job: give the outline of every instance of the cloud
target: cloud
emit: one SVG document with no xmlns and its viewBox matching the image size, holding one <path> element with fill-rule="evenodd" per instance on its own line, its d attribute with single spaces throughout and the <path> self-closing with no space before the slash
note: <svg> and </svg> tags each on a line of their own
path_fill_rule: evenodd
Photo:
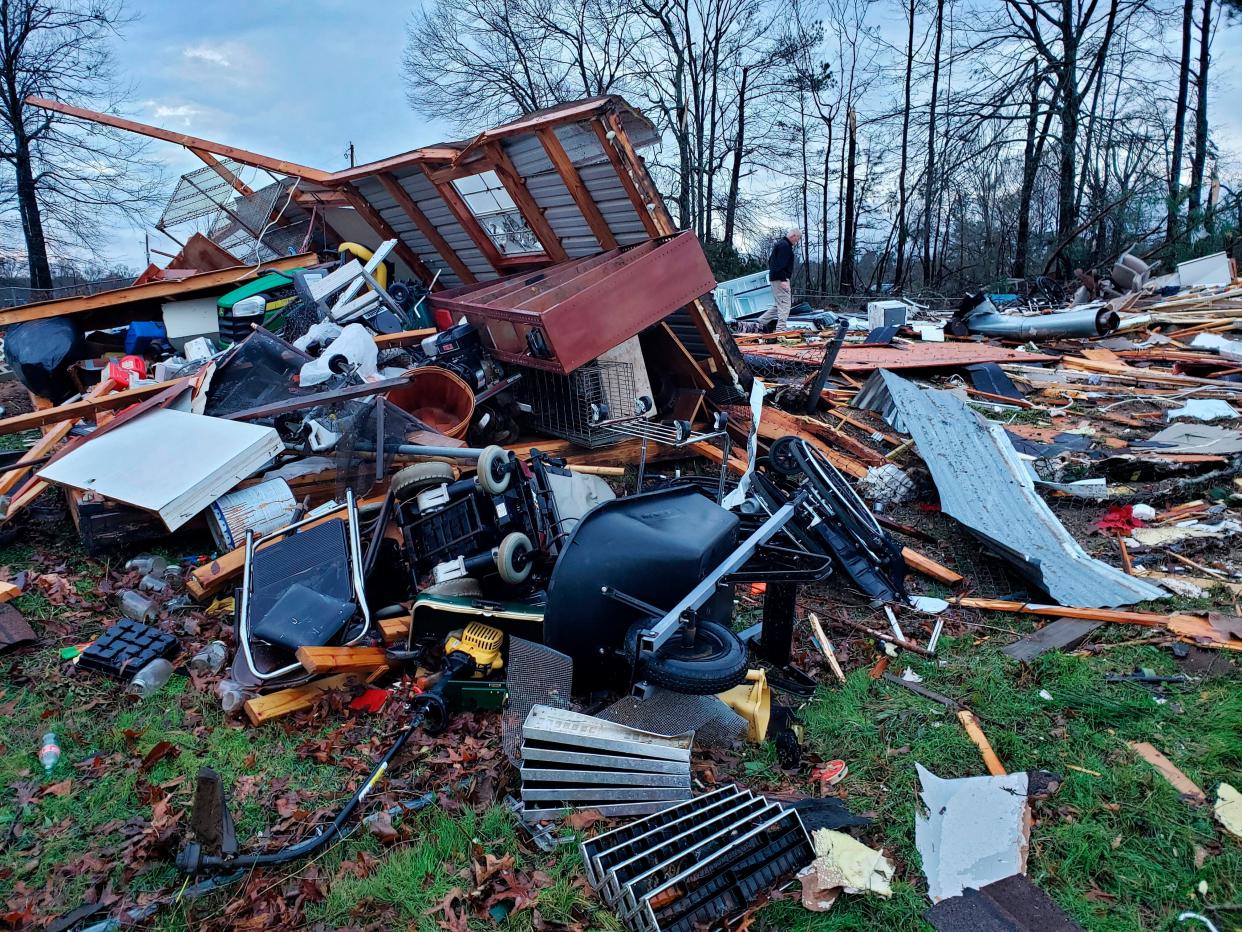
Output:
<svg viewBox="0 0 1242 932">
<path fill-rule="evenodd" d="M 201 111 L 194 106 L 182 104 L 177 105 L 163 104 L 151 100 L 147 105 L 153 119 L 158 122 L 176 122 L 188 127 L 194 117 L 198 115 Z"/>
<path fill-rule="evenodd" d="M 229 58 L 222 49 L 205 44 L 187 47 L 182 52 L 183 57 L 208 64 L 226 68 L 231 64 Z"/>
</svg>

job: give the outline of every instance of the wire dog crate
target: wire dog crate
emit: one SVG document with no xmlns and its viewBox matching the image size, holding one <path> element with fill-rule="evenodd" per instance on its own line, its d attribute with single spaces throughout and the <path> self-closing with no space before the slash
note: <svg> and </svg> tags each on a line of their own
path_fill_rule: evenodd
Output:
<svg viewBox="0 0 1242 932">
<path fill-rule="evenodd" d="M 599 423 L 639 417 L 642 413 L 636 407 L 634 366 L 630 363 L 621 361 L 595 360 L 566 375 L 538 369 L 523 369 L 522 376 L 516 387 L 521 401 L 530 407 L 533 424 L 541 431 L 590 449 L 605 447 L 627 439 L 627 433 Z"/>
</svg>

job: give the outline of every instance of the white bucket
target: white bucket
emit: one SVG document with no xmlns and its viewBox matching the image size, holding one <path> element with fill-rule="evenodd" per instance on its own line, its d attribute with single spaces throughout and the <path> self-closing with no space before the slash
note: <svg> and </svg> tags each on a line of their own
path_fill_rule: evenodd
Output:
<svg viewBox="0 0 1242 932">
<path fill-rule="evenodd" d="M 207 522 L 216 543 L 223 552 L 243 546 L 247 530 L 253 531 L 258 537 L 284 527 L 291 523 L 296 512 L 297 503 L 288 484 L 284 479 L 276 478 L 242 489 L 227 493 L 215 501 L 207 510 Z"/>
</svg>

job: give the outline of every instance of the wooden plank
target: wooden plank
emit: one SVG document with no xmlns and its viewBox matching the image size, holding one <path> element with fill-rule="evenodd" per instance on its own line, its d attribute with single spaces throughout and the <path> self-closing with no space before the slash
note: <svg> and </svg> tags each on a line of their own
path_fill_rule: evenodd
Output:
<svg viewBox="0 0 1242 932">
<path fill-rule="evenodd" d="M 479 223 L 451 182 L 436 181 L 432 176 L 427 175 L 440 197 L 458 222 L 474 242 L 486 260 L 498 274 L 503 274 L 504 261 L 499 249 Z"/>
<path fill-rule="evenodd" d="M 357 674 L 341 673 L 303 685 L 273 692 L 247 700 L 244 704 L 243 709 L 251 724 L 256 726 L 312 707 L 324 692 L 356 684 L 361 679 Z"/>
<path fill-rule="evenodd" d="M 537 134 L 547 155 L 566 186 L 596 239 L 604 250 L 617 248 L 619 244 L 572 161 L 552 128 L 542 128 Z"/>
<path fill-rule="evenodd" d="M 759 437 L 770 441 L 789 435 L 800 437 L 824 456 L 838 469 L 847 474 L 856 478 L 865 477 L 868 473 L 868 467 L 852 457 L 830 447 L 821 439 L 801 425 L 796 416 L 788 414 L 775 408 L 764 406 L 759 426 Z M 749 424 L 749 409 L 738 406 L 730 406 L 730 416 L 745 429 Z"/>
<path fill-rule="evenodd" d="M 602 148 L 636 212 L 641 220 L 648 235 L 653 237 L 661 235 L 659 228 L 647 207 L 643 196 L 620 157 L 603 124 L 598 119 L 592 119 L 590 124 Z"/>
<path fill-rule="evenodd" d="M 7 435 L 65 421 L 93 419 L 97 412 L 121 408 L 154 396 L 171 387 L 178 385 L 188 386 L 189 379 L 183 378 L 147 386 L 142 386 L 93 398 L 89 397 L 79 401 L 13 416 L 0 421 L 0 435 Z"/>
<path fill-rule="evenodd" d="M 1002 653 L 1019 662 L 1028 663 L 1043 654 L 1055 650 L 1072 649 L 1082 642 L 1092 632 L 1100 627 L 1101 623 L 1067 617 L 1057 619 L 1028 636 L 1003 648 Z"/>
<path fill-rule="evenodd" d="M 250 266 L 237 266 L 169 281 L 160 280 L 90 295 L 35 303 L 0 311 L 0 327 L 26 321 L 51 318 L 107 309 L 133 303 L 185 297 L 200 292 L 233 288 L 270 271 L 285 271 L 315 264 L 319 259 L 314 253 L 276 259 L 258 268 Z"/>
<path fill-rule="evenodd" d="M 409 266 L 412 271 L 430 285 L 434 275 L 417 254 L 401 240 L 399 233 L 371 206 L 353 185 L 347 185 L 340 189 L 343 197 L 373 230 L 385 240 L 397 240 L 395 250 L 400 258 Z"/>
<path fill-rule="evenodd" d="M 0 583 L 0 603 L 6 603 L 21 595 L 23 590 L 16 585 L 10 582 L 5 581 Z"/>
<path fill-rule="evenodd" d="M 971 711 L 961 708 L 957 713 L 958 718 L 970 739 L 979 750 L 989 774 L 993 776 L 1005 776 L 1007 772 L 992 748 L 977 719 Z"/>
<path fill-rule="evenodd" d="M 381 172 L 375 176 L 387 192 L 416 226 L 440 256 L 452 269 L 463 284 L 473 284 L 478 281 L 466 264 L 450 246 L 409 194 L 391 174 Z"/>
<path fill-rule="evenodd" d="M 383 334 L 375 335 L 374 340 L 378 348 L 384 349 L 396 346 L 404 346 L 419 343 L 428 336 L 434 335 L 438 330 L 434 327 L 397 332 L 390 334 Z"/>
<path fill-rule="evenodd" d="M 908 547 L 903 547 L 902 555 L 909 567 L 931 578 L 952 586 L 960 584 L 963 580 L 963 576 L 922 554 Z"/>
<path fill-rule="evenodd" d="M 64 421 L 55 425 L 36 443 L 25 453 L 19 461 L 8 468 L 0 479 L 0 496 L 8 495 L 30 471 L 22 465 L 40 459 L 69 434 L 73 427 L 74 421 Z"/>
<path fill-rule="evenodd" d="M 295 656 L 307 672 L 315 674 L 324 673 L 369 673 L 374 670 L 387 667 L 388 663 L 384 648 L 367 646 L 356 647 L 342 646 L 304 646 L 297 649 Z"/>
<path fill-rule="evenodd" d="M 1131 749 L 1155 768 L 1160 775 L 1189 802 L 1200 805 L 1206 801 L 1206 796 L 1202 789 L 1188 777 L 1162 753 L 1148 742 L 1126 742 Z"/>
<path fill-rule="evenodd" d="M 525 181 L 498 142 L 485 147 L 491 159 L 494 171 L 543 247 L 548 257 L 555 262 L 564 262 L 569 258 L 558 237 L 545 216 L 543 210 L 534 199 L 526 185 Z"/>
<path fill-rule="evenodd" d="M 214 142 L 187 134 L 179 133 L 131 120 L 35 96 L 28 96 L 25 101 L 32 106 L 72 116 L 95 123 L 180 145 L 190 149 L 198 149 L 254 167 L 271 171 L 279 175 L 290 175 L 325 184 L 332 177 L 330 173 L 291 162 L 275 159 L 242 149 Z"/>
</svg>

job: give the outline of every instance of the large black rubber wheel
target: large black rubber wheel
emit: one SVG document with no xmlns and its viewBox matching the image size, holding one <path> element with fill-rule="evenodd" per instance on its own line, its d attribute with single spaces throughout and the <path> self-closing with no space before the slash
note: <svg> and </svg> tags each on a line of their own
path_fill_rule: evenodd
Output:
<svg viewBox="0 0 1242 932">
<path fill-rule="evenodd" d="M 713 695 L 727 690 L 743 682 L 747 673 L 749 660 L 747 648 L 732 630 L 716 622 L 704 620 L 698 623 L 694 644 L 687 646 L 680 632 L 673 635 L 655 655 L 648 653 L 637 659 L 636 677 L 679 693 L 694 695 Z M 631 626 L 626 639 L 626 654 L 632 658 L 637 656 L 638 638 L 644 626 L 641 622 Z"/>
</svg>

